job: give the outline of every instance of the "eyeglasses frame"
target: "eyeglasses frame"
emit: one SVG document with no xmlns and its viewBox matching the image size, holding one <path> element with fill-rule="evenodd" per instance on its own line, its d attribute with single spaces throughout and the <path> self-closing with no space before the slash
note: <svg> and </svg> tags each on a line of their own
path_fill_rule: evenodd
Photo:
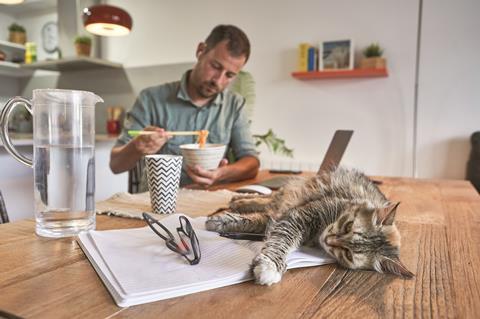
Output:
<svg viewBox="0 0 480 319">
<path fill-rule="evenodd" d="M 174 252 L 179 254 L 185 258 L 191 265 L 195 265 L 199 263 L 201 258 L 201 253 L 199 241 L 197 236 L 189 220 L 184 216 L 179 216 L 180 227 L 177 227 L 176 229 L 180 239 L 185 249 L 183 249 L 178 245 L 174 236 L 161 222 L 154 218 L 149 214 L 143 211 L 142 215 L 147 224 L 158 236 L 164 240 L 167 248 Z M 168 236 L 168 237 L 165 236 L 156 229 L 154 225 L 158 225 Z M 187 245 L 183 238 L 184 236 L 190 239 L 191 248 Z M 192 259 L 186 254 L 192 251 L 195 258 Z M 185 224 L 185 227 L 182 222 L 182 220 Z"/>
</svg>

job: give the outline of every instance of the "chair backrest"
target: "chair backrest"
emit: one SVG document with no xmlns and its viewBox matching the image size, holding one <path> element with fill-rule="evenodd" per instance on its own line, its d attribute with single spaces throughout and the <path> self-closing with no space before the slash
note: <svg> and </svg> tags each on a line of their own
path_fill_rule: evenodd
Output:
<svg viewBox="0 0 480 319">
<path fill-rule="evenodd" d="M 0 224 L 7 223 L 9 222 L 9 220 L 5 204 L 2 194 L 0 190 Z"/>
<path fill-rule="evenodd" d="M 231 91 L 239 94 L 244 97 L 246 101 L 245 106 L 246 111 L 249 121 L 252 121 L 254 110 L 256 97 L 255 86 L 255 81 L 252 75 L 247 71 L 241 70 L 237 75 L 237 76 L 231 85 L 230 88 Z"/>
<path fill-rule="evenodd" d="M 128 192 L 132 194 L 135 194 L 140 192 L 140 188 L 144 167 L 144 162 L 143 158 L 137 162 L 134 168 L 130 169 L 128 173 Z"/>
<path fill-rule="evenodd" d="M 470 138 L 471 146 L 470 154 L 469 159 L 467 163 L 467 170 L 466 179 L 470 181 L 479 193 L 480 191 L 480 130 L 472 134 Z"/>
</svg>

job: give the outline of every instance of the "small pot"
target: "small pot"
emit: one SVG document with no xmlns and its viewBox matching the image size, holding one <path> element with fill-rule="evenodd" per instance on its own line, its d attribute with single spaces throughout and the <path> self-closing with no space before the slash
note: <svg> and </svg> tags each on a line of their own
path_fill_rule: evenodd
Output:
<svg viewBox="0 0 480 319">
<path fill-rule="evenodd" d="M 363 58 L 360 62 L 360 68 L 363 69 L 384 69 L 386 66 L 386 59 L 381 57 L 371 57 L 369 58 Z"/>
<path fill-rule="evenodd" d="M 26 42 L 26 34 L 27 33 L 23 32 L 14 31 L 9 33 L 9 41 L 15 43 L 24 45 Z"/>
<path fill-rule="evenodd" d="M 75 45 L 77 56 L 90 56 L 91 49 L 91 45 L 82 43 L 76 43 Z"/>
</svg>

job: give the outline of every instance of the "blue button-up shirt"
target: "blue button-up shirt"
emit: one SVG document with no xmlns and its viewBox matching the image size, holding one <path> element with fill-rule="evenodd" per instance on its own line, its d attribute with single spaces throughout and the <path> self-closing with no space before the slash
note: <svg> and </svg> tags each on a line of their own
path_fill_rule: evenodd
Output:
<svg viewBox="0 0 480 319">
<path fill-rule="evenodd" d="M 122 132 L 117 141 L 115 146 L 127 144 L 132 138 L 128 135 L 127 130 L 141 130 L 147 126 L 155 126 L 163 128 L 168 131 L 178 131 L 209 130 L 207 143 L 216 143 L 228 145 L 236 159 L 248 156 L 259 157 L 250 130 L 250 125 L 244 108 L 245 100 L 241 95 L 232 92 L 227 89 L 220 93 L 207 105 L 200 107 L 193 104 L 187 92 L 187 79 L 190 71 L 187 71 L 182 77 L 181 81 L 172 82 L 142 90 L 131 110 L 127 112 Z M 174 136 L 160 149 L 159 154 L 169 154 L 180 155 L 179 146 L 183 144 L 196 143 L 197 136 Z M 181 185 L 191 183 L 190 179 L 183 168 L 181 180 Z M 141 183 L 140 190 L 146 190 L 145 173 Z"/>
</svg>

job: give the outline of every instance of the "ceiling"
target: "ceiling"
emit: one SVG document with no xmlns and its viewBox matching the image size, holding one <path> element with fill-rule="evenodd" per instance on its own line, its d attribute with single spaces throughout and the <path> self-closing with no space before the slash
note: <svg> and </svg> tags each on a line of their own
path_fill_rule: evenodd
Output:
<svg viewBox="0 0 480 319">
<path fill-rule="evenodd" d="M 17 15 L 29 14 L 41 11 L 50 10 L 56 9 L 57 5 L 57 0 L 27 0 L 21 4 L 15 5 L 0 5 L 0 12 L 8 15 L 19 16 Z"/>
</svg>

